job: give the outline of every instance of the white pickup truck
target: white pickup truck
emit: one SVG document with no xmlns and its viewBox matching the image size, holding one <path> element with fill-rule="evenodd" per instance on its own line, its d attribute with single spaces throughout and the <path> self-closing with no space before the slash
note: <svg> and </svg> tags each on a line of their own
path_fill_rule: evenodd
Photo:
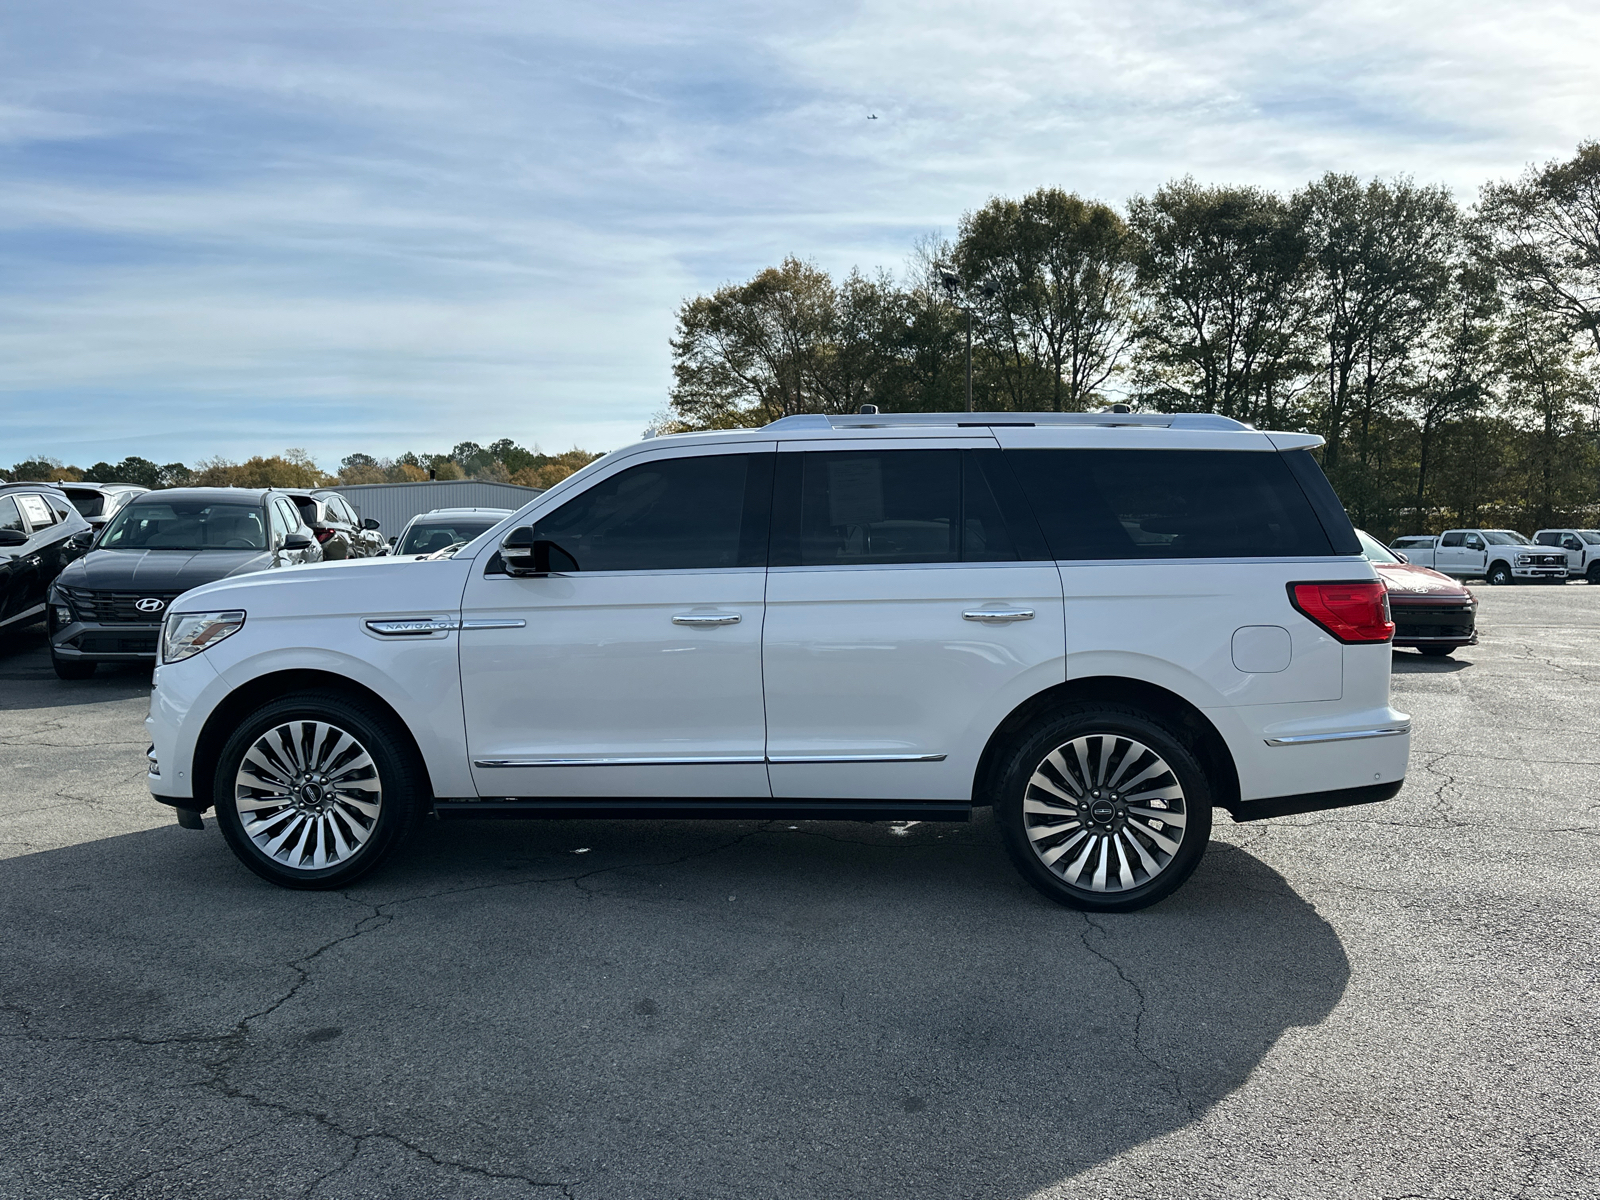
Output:
<svg viewBox="0 0 1600 1200">
<path fill-rule="evenodd" d="M 1457 529 L 1447 531 L 1438 537 L 1412 536 L 1397 538 L 1391 548 L 1404 554 L 1408 561 L 1459 579 L 1481 578 L 1493 585 L 1538 580 L 1561 582 L 1568 578 L 1568 559 L 1565 550 L 1534 545 L 1526 536 L 1516 531 L 1488 529 Z"/>
<path fill-rule="evenodd" d="M 1569 575 L 1583 575 L 1590 584 L 1600 584 L 1600 531 L 1589 529 L 1543 529 L 1536 532 L 1534 542 L 1537 546 L 1558 548 L 1564 552 L 1567 560 Z"/>
</svg>

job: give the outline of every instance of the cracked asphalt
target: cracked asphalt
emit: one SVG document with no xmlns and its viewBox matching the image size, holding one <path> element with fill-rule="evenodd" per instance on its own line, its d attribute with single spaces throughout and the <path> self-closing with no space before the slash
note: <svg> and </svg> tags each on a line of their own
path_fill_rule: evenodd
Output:
<svg viewBox="0 0 1600 1200">
<path fill-rule="evenodd" d="M 429 823 L 392 866 L 343 895 L 277 891 L 238 866 L 215 829 L 184 831 L 144 791 L 142 757 L 148 675 L 126 670 L 74 685 L 55 680 L 37 628 L 0 641 L 0 1198 L 131 1197 L 657 1200 L 681 1197 L 1117 1197 L 1558 1198 L 1596 1195 L 1600 928 L 1600 588 L 1481 588 L 1483 644 L 1446 661 L 1395 653 L 1397 704 L 1415 715 L 1414 759 L 1402 794 L 1384 805 L 1237 826 L 1220 816 L 1206 859 L 1187 887 L 1152 911 L 1089 918 L 1044 902 L 1015 877 L 986 816 L 964 826 L 800 823 Z"/>
</svg>

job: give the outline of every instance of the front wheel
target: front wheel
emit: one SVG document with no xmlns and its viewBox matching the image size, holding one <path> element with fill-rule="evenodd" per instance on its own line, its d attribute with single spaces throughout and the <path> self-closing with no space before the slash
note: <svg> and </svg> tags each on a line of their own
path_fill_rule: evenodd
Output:
<svg viewBox="0 0 1600 1200">
<path fill-rule="evenodd" d="M 1455 647 L 1445 646 L 1421 646 L 1417 648 L 1422 655 L 1432 657 L 1444 657 L 1453 654 Z"/>
<path fill-rule="evenodd" d="M 1212 809 L 1210 783 L 1191 750 L 1162 724 L 1138 710 L 1114 705 L 1080 704 L 1068 706 L 1025 732 L 1006 758 L 994 807 L 1006 848 L 1019 872 L 1040 892 L 1065 906 L 1092 911 L 1119 912 L 1146 908 L 1174 892 L 1198 866 L 1210 834 Z"/>
<path fill-rule="evenodd" d="M 1588 567 L 1585 577 L 1588 583 L 1592 585 L 1600 585 L 1600 561 L 1596 561 Z"/>
<path fill-rule="evenodd" d="M 425 770 L 395 718 L 337 693 L 307 693 L 275 700 L 252 712 L 225 744 L 213 782 L 217 821 L 232 850 L 251 871 L 274 883 L 290 888 L 325 889 L 344 887 L 375 869 L 396 849 L 413 828 L 427 800 Z"/>
<path fill-rule="evenodd" d="M 1509 567 L 1504 562 L 1497 562 L 1490 567 L 1486 575 L 1486 581 L 1491 585 L 1497 586 L 1513 584 L 1514 579 Z"/>
</svg>

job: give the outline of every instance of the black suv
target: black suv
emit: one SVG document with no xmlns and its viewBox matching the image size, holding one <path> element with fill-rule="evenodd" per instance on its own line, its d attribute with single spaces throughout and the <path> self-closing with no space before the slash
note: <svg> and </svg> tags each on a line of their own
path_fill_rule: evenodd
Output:
<svg viewBox="0 0 1600 1200">
<path fill-rule="evenodd" d="M 24 627 L 44 617 L 48 589 L 60 571 L 87 549 L 93 535 L 89 522 L 81 516 L 58 488 L 44 483 L 0 484 L 0 630 Z"/>
<path fill-rule="evenodd" d="M 170 602 L 189 589 L 230 576 L 322 559 L 320 547 L 289 493 L 271 489 L 189 488 L 154 491 L 137 496 L 104 527 L 91 552 L 61 572 L 50 592 L 47 620 L 54 669 L 62 679 L 86 679 L 100 662 L 154 663 L 161 624 Z"/>
</svg>

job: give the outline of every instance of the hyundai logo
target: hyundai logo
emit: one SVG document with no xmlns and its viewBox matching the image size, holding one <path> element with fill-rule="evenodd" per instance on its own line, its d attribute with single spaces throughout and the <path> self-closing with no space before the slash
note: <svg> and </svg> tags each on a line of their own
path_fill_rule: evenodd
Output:
<svg viewBox="0 0 1600 1200">
<path fill-rule="evenodd" d="M 165 603 L 162 599 L 153 597 L 138 600 L 134 606 L 137 610 L 143 613 L 155 613 L 161 611 Z"/>
</svg>

